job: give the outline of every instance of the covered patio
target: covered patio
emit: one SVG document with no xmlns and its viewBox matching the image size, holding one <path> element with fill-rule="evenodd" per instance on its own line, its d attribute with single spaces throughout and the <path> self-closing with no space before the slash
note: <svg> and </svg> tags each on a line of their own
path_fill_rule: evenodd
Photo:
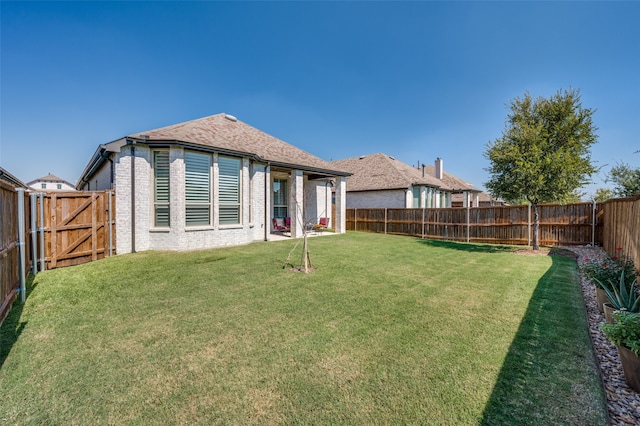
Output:
<svg viewBox="0 0 640 426">
<path fill-rule="evenodd" d="M 317 169 L 311 170 L 289 169 L 281 167 L 268 167 L 269 196 L 267 200 L 268 223 L 270 227 L 270 234 L 268 239 L 285 238 L 301 238 L 307 231 L 311 235 L 331 234 L 324 229 L 331 228 L 337 233 L 343 233 L 346 229 L 346 177 L 339 175 L 334 171 Z M 335 198 L 331 195 L 335 190 Z"/>
</svg>

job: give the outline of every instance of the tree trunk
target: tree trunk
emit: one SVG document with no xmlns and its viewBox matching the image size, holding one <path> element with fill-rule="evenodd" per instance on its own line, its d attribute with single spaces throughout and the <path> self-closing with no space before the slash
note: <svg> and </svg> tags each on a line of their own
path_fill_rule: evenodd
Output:
<svg viewBox="0 0 640 426">
<path fill-rule="evenodd" d="M 309 271 L 309 266 L 308 249 L 307 234 L 306 232 L 304 233 L 303 242 L 302 256 L 301 263 L 301 268 L 304 273 L 308 273 Z"/>
<path fill-rule="evenodd" d="M 532 204 L 533 210 L 533 250 L 539 250 L 539 219 L 538 206 L 537 202 Z"/>
</svg>

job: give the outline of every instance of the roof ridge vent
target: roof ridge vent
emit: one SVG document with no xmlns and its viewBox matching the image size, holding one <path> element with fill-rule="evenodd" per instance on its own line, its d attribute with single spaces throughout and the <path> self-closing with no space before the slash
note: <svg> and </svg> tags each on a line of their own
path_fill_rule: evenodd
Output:
<svg viewBox="0 0 640 426">
<path fill-rule="evenodd" d="M 227 115 L 225 112 L 224 117 L 227 119 L 234 122 L 237 122 L 237 118 L 235 116 L 228 114 Z"/>
</svg>

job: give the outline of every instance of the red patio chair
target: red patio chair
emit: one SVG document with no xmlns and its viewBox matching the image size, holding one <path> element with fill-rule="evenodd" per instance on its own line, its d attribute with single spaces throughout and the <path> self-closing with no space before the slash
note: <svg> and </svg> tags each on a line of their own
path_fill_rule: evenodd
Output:
<svg viewBox="0 0 640 426">
<path fill-rule="evenodd" d="M 272 219 L 273 223 L 273 227 L 275 231 L 286 232 L 290 231 L 290 218 L 274 218 Z"/>
<path fill-rule="evenodd" d="M 329 219 L 326 217 L 322 217 L 319 219 L 319 223 L 313 226 L 314 230 L 318 231 L 322 231 L 328 228 L 329 226 Z"/>
</svg>

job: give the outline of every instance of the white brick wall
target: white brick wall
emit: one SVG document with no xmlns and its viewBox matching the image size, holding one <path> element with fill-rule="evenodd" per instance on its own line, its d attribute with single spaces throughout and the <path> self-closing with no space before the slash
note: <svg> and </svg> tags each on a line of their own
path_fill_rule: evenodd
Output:
<svg viewBox="0 0 640 426">
<path fill-rule="evenodd" d="M 214 201 L 214 224 L 210 227 L 198 228 L 186 228 L 185 223 L 185 183 L 184 149 L 180 147 L 170 147 L 170 229 L 153 228 L 153 191 L 152 150 L 144 145 L 136 145 L 135 178 L 135 250 L 190 250 L 244 244 L 265 238 L 265 195 L 265 164 L 255 164 L 253 168 L 253 180 L 250 175 L 250 162 L 247 158 L 242 161 L 242 224 L 221 226 L 217 225 L 217 202 Z M 121 254 L 132 252 L 131 213 L 131 146 L 122 147 L 121 153 L 116 154 L 115 179 L 117 187 L 116 198 L 117 252 Z M 217 168 L 214 167 L 213 180 L 217 183 Z M 214 186 L 214 200 L 217 190 Z"/>
<path fill-rule="evenodd" d="M 336 216 L 334 219 L 334 228 L 336 233 L 346 233 L 346 177 L 336 177 Z"/>
<path fill-rule="evenodd" d="M 318 224 L 321 217 L 327 217 L 331 219 L 332 208 L 331 195 L 331 186 L 325 181 L 309 181 L 305 179 L 305 188 L 304 192 L 305 204 L 305 223 Z M 333 226 L 333 221 L 330 219 L 330 226 Z"/>
<path fill-rule="evenodd" d="M 253 163 L 253 176 L 251 179 L 251 207 L 252 211 L 250 224 L 254 227 L 250 228 L 251 240 L 265 240 L 265 232 L 267 232 L 267 238 L 271 228 L 265 224 L 265 208 L 269 208 L 265 204 L 265 193 L 270 194 L 270 184 L 266 189 L 265 186 L 266 166 L 263 164 Z"/>
<path fill-rule="evenodd" d="M 291 220 L 291 236 L 294 238 L 299 238 L 303 236 L 304 224 L 304 217 L 302 217 L 304 206 L 304 183 L 303 172 L 299 170 L 292 170 L 290 177 L 290 200 L 289 209 Z"/>
</svg>

